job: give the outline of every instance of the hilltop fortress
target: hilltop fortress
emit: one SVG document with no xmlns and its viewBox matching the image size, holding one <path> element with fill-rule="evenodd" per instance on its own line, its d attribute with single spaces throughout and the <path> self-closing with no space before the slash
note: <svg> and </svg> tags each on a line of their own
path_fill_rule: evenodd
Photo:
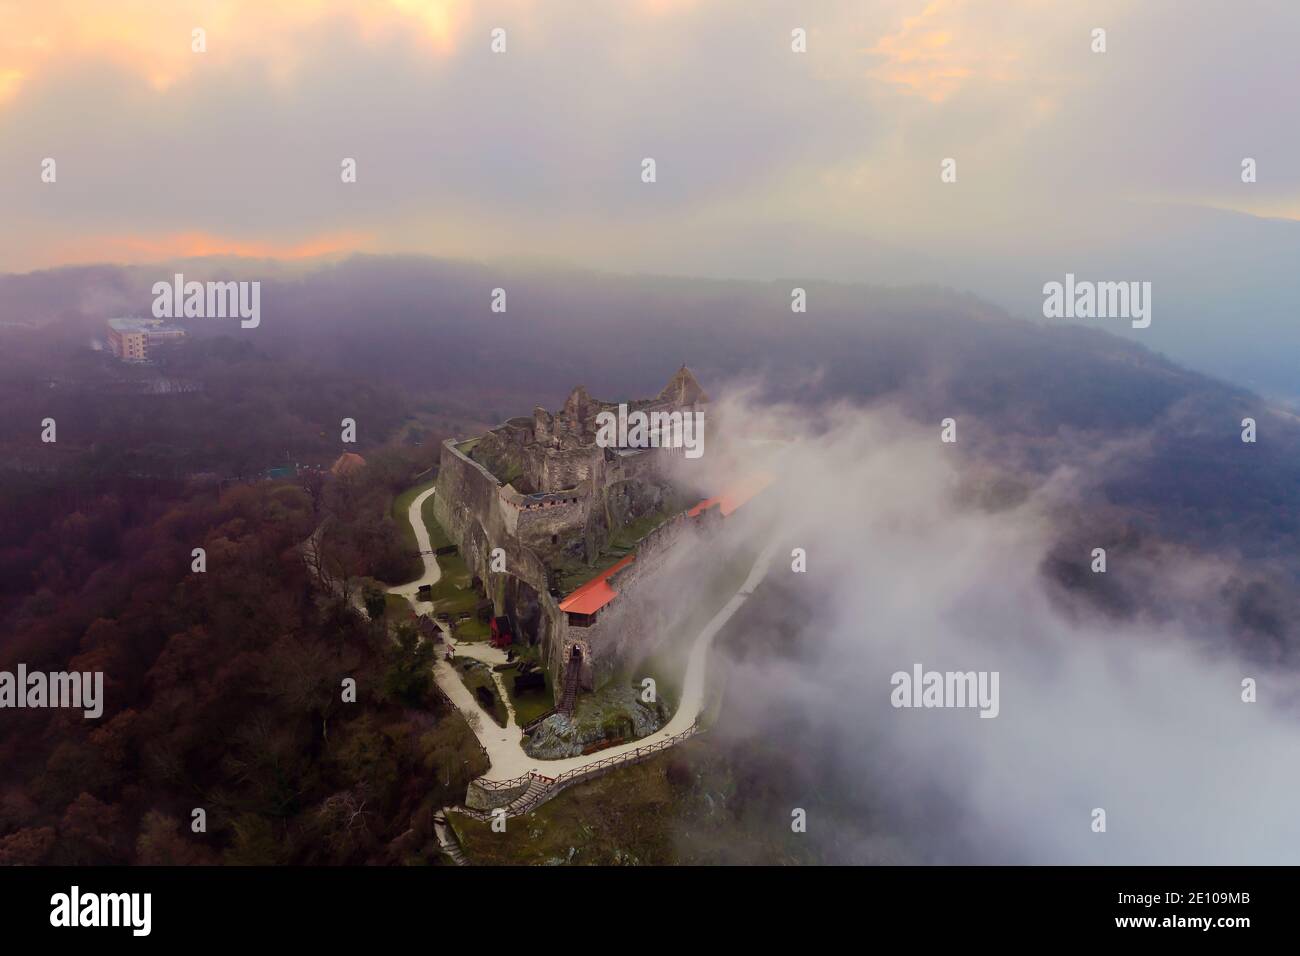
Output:
<svg viewBox="0 0 1300 956">
<path fill-rule="evenodd" d="M 645 447 L 613 446 L 598 434 L 610 416 L 640 411 L 654 422 L 706 414 L 709 398 L 684 365 L 656 397 L 622 404 L 594 400 L 581 385 L 574 389 L 556 415 L 536 407 L 531 417 L 513 418 L 476 439 L 444 441 L 435 496 L 435 514 L 494 603 L 494 612 L 510 618 L 518 641 L 540 646 L 561 709 L 570 709 L 576 692 L 593 689 L 612 677 L 631 652 L 648 653 L 665 622 L 637 593 L 667 561 L 675 542 L 691 530 L 720 520 L 735 502 L 717 498 L 694 504 L 673 479 L 687 451 L 659 439 Z M 505 572 L 491 570 L 493 550 L 504 552 Z"/>
</svg>

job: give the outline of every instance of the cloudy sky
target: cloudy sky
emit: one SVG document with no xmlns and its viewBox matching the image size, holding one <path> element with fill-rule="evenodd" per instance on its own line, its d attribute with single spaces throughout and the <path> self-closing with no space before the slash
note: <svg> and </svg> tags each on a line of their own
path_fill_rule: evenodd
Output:
<svg viewBox="0 0 1300 956">
<path fill-rule="evenodd" d="M 1014 251 L 1048 234 L 1069 233 L 1102 242 L 1116 224 L 1083 213 L 1120 200 L 1186 203 L 1283 218 L 1300 218 L 1300 125 L 1292 121 L 1300 8 L 1286 0 L 1184 4 L 1169 1 L 1068 3 L 1030 0 L 826 0 L 814 4 L 761 0 L 547 0 L 335 0 L 191 2 L 0 1 L 0 271 L 19 271 L 73 262 L 132 261 L 217 253 L 302 257 L 331 252 L 412 252 L 478 258 L 540 255 L 628 271 L 690 265 L 683 236 L 745 236 L 753 230 L 811 229 L 872 238 L 937 257 L 970 245 Z M 1244 156 L 1258 159 L 1259 183 L 1240 183 Z M 958 183 L 939 182 L 944 157 L 957 159 Z M 358 183 L 339 181 L 343 158 L 357 159 Z M 791 52 L 791 29 L 807 29 L 807 54 Z M 490 52 L 490 31 L 506 29 L 507 53 Z M 639 180 L 645 156 L 659 164 L 655 185 Z M 41 161 L 56 159 L 57 183 L 41 183 Z M 1107 30 L 1105 54 L 1090 51 L 1095 27 Z M 206 30 L 207 53 L 190 50 L 195 27 Z M 746 271 L 723 256 L 709 271 Z"/>
</svg>

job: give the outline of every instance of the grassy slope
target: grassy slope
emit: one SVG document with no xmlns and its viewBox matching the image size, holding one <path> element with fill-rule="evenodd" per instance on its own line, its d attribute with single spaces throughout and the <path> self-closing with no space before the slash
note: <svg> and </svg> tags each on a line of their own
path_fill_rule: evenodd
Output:
<svg viewBox="0 0 1300 956">
<path fill-rule="evenodd" d="M 621 768 L 567 790 L 532 813 L 508 821 L 505 833 L 493 833 L 489 823 L 449 814 L 471 862 L 477 865 L 533 865 L 570 863 L 575 865 L 813 863 L 812 843 L 791 832 L 788 810 L 746 799 L 727 761 L 712 749 L 707 739 L 691 741 L 637 765 Z M 676 771 L 670 778 L 669 767 L 676 763 Z"/>
<path fill-rule="evenodd" d="M 431 590 L 436 612 L 448 612 L 454 618 L 461 613 L 473 613 L 479 599 L 477 594 L 469 588 L 472 576 L 462 558 L 457 554 L 447 554 L 436 557 L 442 576 Z M 408 519 L 410 506 L 416 497 L 435 485 L 433 480 L 406 490 L 394 498 L 391 508 L 392 514 L 413 550 L 418 547 L 417 539 Z M 432 548 L 437 549 L 454 543 L 433 515 L 435 496 L 430 495 L 421 506 L 421 516 L 429 535 Z M 486 640 L 489 635 L 488 626 L 472 619 L 456 627 L 456 638 L 469 641 Z"/>
<path fill-rule="evenodd" d="M 648 534 L 668 519 L 671 515 L 658 512 L 653 514 L 644 516 L 622 527 L 611 538 L 607 549 L 617 552 L 626 552 L 631 550 Z"/>
<path fill-rule="evenodd" d="M 424 502 L 421 509 L 422 518 L 429 535 L 432 548 L 437 549 L 454 543 L 434 517 L 435 496 L 430 495 Z"/>
<path fill-rule="evenodd" d="M 465 641 L 483 641 L 490 636 L 489 626 L 479 621 L 473 616 L 481 596 L 470 587 L 472 576 L 463 559 L 457 554 L 445 554 L 437 558 L 442 574 L 439 581 L 431 588 L 431 598 L 435 603 L 435 613 L 448 613 L 454 623 L 457 616 L 463 613 L 471 614 L 471 618 L 458 624 L 453 623 L 455 638 Z"/>
<path fill-rule="evenodd" d="M 431 480 L 408 489 L 394 497 L 391 506 L 391 514 L 412 551 L 419 550 L 415 533 L 408 519 L 410 505 L 419 494 L 434 486 L 435 481 Z M 430 527 L 432 538 L 432 527 L 426 516 L 426 526 Z M 432 496 L 425 503 L 426 509 L 432 500 Z"/>
</svg>

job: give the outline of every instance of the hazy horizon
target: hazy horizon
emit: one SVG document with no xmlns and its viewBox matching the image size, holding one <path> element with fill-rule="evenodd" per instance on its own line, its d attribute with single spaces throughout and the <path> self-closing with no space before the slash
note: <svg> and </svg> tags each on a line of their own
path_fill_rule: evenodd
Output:
<svg viewBox="0 0 1300 956">
<path fill-rule="evenodd" d="M 64 265 L 234 255 L 306 264 L 325 254 L 427 255 L 459 261 L 528 261 L 638 275 L 934 284 L 972 292 L 1018 316 L 1042 320 L 1043 284 L 1071 274 L 1099 281 L 1151 281 L 1155 311 L 1149 329 L 1097 318 L 1086 324 L 1141 341 L 1180 362 L 1294 404 L 1300 287 L 1293 266 L 1300 251 L 1300 138 L 1290 91 L 1298 8 L 1279 2 L 1202 4 L 1191 17 L 1172 2 L 1064 5 L 1018 0 L 988 8 L 967 0 L 888 0 L 818 4 L 641 0 L 619 5 L 391 1 L 358 8 L 337 0 L 290 8 L 251 3 L 125 4 L 90 11 L 72 0 L 30 8 L 0 4 L 0 160 L 0 201 L 11 227 L 0 238 L 0 272 L 18 273 Z M 643 159 L 655 159 L 655 182 L 642 182 Z M 1245 158 L 1255 162 L 1254 182 L 1242 182 Z M 355 160 L 355 183 L 340 173 Z"/>
</svg>

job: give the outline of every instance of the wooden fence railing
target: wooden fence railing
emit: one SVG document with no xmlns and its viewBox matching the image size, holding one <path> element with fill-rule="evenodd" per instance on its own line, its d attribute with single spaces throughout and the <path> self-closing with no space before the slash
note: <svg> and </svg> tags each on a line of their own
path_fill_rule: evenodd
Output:
<svg viewBox="0 0 1300 956">
<path fill-rule="evenodd" d="M 542 722 L 556 713 L 556 709 L 552 708 L 522 726 L 521 729 L 522 733 L 527 734 L 537 727 Z"/>
<path fill-rule="evenodd" d="M 534 774 L 531 771 L 513 779 L 502 781 L 493 781 L 480 778 L 473 783 L 485 790 L 492 791 L 497 791 L 511 789 L 525 784 L 530 781 Z"/>
<path fill-rule="evenodd" d="M 603 758 L 552 777 L 533 771 L 516 778 L 505 781 L 477 780 L 477 784 L 486 790 L 497 791 L 521 786 L 526 781 L 529 785 L 528 790 L 514 801 L 503 808 L 508 817 L 527 813 L 559 792 L 584 778 L 612 768 L 638 762 L 674 746 L 699 732 L 699 726 L 697 721 L 680 733 L 672 737 Z M 491 820 L 492 812 L 461 807 L 455 809 L 479 820 Z"/>
<path fill-rule="evenodd" d="M 459 709 L 451 699 L 444 689 L 435 681 L 432 686 L 435 693 L 451 710 L 459 713 Z M 491 762 L 489 753 L 475 734 L 474 737 L 474 742 L 488 766 L 490 767 Z M 473 736 L 473 731 L 471 728 L 471 733 Z"/>
<path fill-rule="evenodd" d="M 552 779 L 554 785 L 570 782 L 597 771 L 627 763 L 632 763 L 672 747 L 698 732 L 698 723 L 693 723 L 690 727 L 678 734 L 655 743 L 638 747 L 632 750 L 600 759 L 590 764 L 567 771 Z"/>
</svg>

